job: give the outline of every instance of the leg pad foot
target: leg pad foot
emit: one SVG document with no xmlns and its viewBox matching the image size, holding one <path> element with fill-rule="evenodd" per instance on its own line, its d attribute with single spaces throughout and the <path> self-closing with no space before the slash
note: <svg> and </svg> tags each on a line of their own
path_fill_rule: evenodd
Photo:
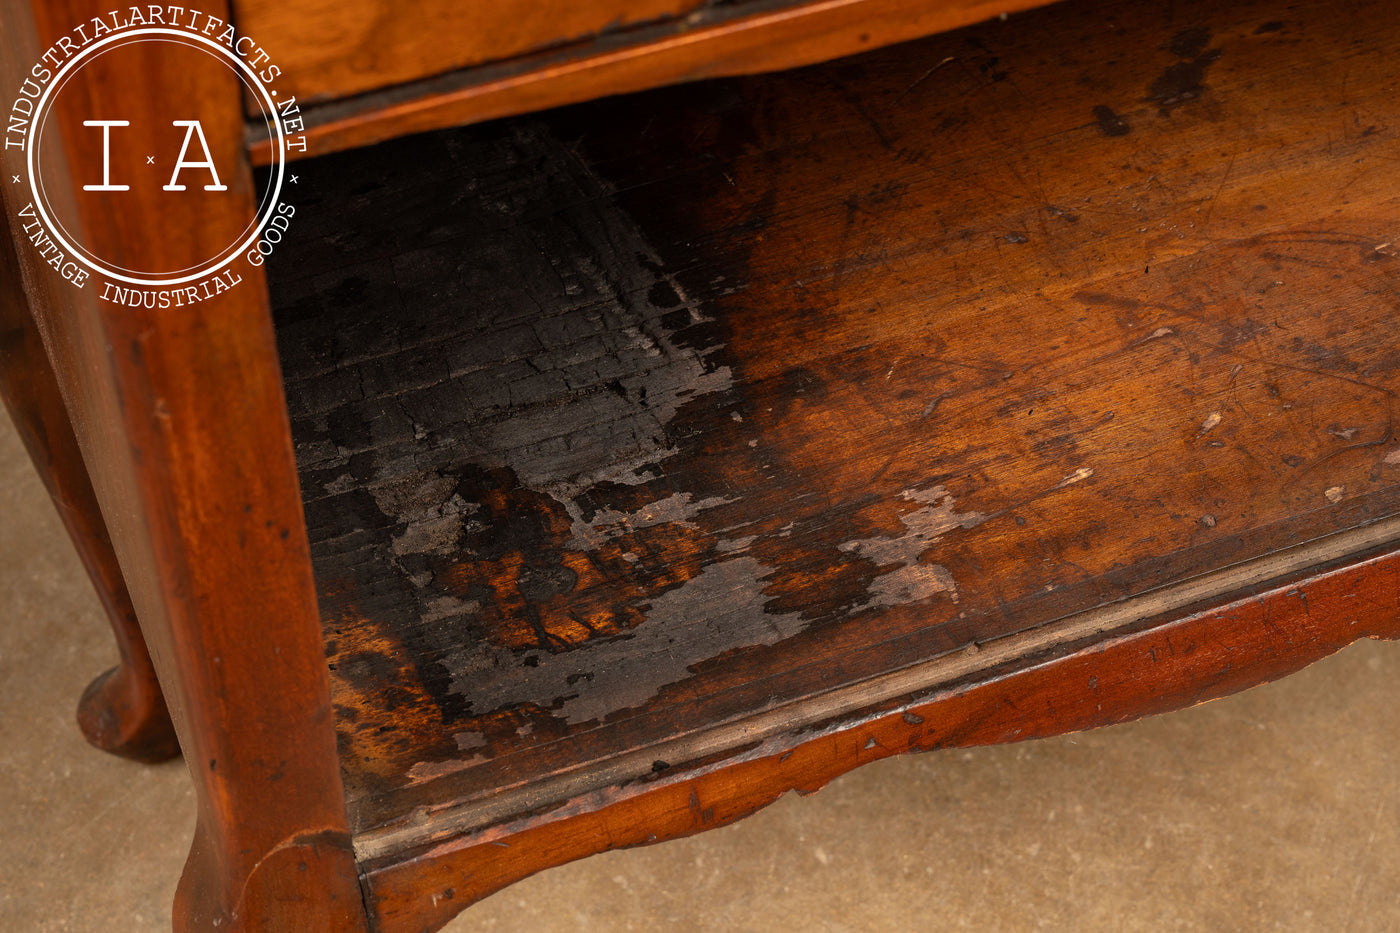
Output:
<svg viewBox="0 0 1400 933">
<path fill-rule="evenodd" d="M 85 690 L 78 705 L 77 721 L 88 743 L 104 751 L 140 762 L 155 763 L 174 758 L 181 751 L 164 701 L 152 679 L 143 684 L 141 678 L 131 676 L 129 667 L 123 665 L 111 669 L 96 678 Z"/>
</svg>

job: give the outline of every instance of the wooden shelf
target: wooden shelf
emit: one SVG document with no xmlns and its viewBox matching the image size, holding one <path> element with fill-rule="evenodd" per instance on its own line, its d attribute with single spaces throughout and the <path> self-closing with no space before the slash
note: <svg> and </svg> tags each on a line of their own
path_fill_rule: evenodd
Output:
<svg viewBox="0 0 1400 933">
<path fill-rule="evenodd" d="M 601 806 L 628 788 L 759 751 L 1047 662 L 1108 633 L 1136 631 L 1369 554 L 1395 539 L 1400 453 L 1393 420 L 1400 365 L 1393 343 L 1400 205 L 1394 170 L 1399 132 L 1391 74 L 1400 34 L 1386 5 L 1186 4 L 1074 3 L 801 71 L 678 88 L 403 140 L 304 164 L 295 233 L 272 258 L 271 285 L 330 663 L 341 753 L 357 850 L 373 869 L 550 808 Z M 960 743 L 930 722 L 926 745 Z"/>
</svg>

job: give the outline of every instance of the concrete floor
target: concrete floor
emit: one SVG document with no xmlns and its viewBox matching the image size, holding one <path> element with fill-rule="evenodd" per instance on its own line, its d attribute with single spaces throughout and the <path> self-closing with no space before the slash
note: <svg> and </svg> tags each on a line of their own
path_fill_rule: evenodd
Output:
<svg viewBox="0 0 1400 933">
<path fill-rule="evenodd" d="M 1006 747 L 930 754 L 871 765 L 805 800 L 791 796 L 739 825 L 656 847 L 602 855 L 533 877 L 469 909 L 449 931 L 1024 931 L 1400 931 L 1400 754 L 1400 646 L 1367 641 L 1282 682 L 1186 712 L 1077 736 Z M 170 929 L 170 902 L 192 828 L 193 799 L 182 762 L 147 768 L 111 758 L 86 747 L 71 719 L 73 706 L 87 680 L 115 662 L 115 652 L 95 598 L 8 421 L 0 420 L 0 675 L 6 690 L 0 725 L 0 779 L 9 799 L 0 834 L 0 932 L 145 933 Z"/>
</svg>

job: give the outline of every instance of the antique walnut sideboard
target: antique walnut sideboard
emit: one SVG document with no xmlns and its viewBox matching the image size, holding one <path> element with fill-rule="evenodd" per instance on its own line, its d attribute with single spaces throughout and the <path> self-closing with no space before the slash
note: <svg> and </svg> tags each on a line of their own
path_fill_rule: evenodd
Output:
<svg viewBox="0 0 1400 933">
<path fill-rule="evenodd" d="M 5 244 L 0 247 L 0 390 L 109 612 L 123 660 L 81 698 L 79 725 L 97 747 L 147 761 L 184 753 L 198 793 L 198 825 L 174 910 L 179 931 L 433 930 L 477 899 L 533 872 L 598 851 L 670 839 L 743 818 L 793 788 L 808 793 L 856 765 L 900 752 L 1030 739 L 1180 708 L 1294 671 L 1357 639 L 1400 634 L 1400 443 L 1394 419 L 1400 360 L 1392 321 L 1400 298 L 1400 108 L 1394 83 L 1400 28 L 1386 3 L 1073 0 L 1036 10 L 1036 0 L 639 0 L 474 4 L 238 0 L 202 10 L 260 41 L 299 104 L 290 230 L 266 263 L 244 265 L 238 288 L 180 308 L 149 308 L 74 287 L 33 248 L 17 153 L 4 149 Z M 101 154 L 99 136 L 69 117 L 48 152 L 51 195 L 104 256 L 179 269 L 195 248 L 245 230 L 277 154 L 249 127 L 256 108 L 233 73 L 190 75 L 151 48 L 133 70 L 95 65 L 71 80 L 89 104 L 168 123 L 172 101 L 200 123 L 228 185 L 195 214 L 172 214 L 160 188 L 91 194 L 75 176 Z M 104 3 L 3 1 L 2 86 L 14 89 L 57 36 L 109 9 Z"/>
</svg>

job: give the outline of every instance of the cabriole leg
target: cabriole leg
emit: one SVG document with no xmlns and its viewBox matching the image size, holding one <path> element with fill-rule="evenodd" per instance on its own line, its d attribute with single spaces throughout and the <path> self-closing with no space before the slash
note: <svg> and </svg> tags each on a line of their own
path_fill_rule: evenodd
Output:
<svg viewBox="0 0 1400 933">
<path fill-rule="evenodd" d="M 104 751 L 141 761 L 163 761 L 179 753 L 176 736 L 105 525 L 45 348 L 27 305 L 9 232 L 0 218 L 0 384 L 3 400 L 97 591 L 114 630 L 120 655 L 120 664 L 95 679 L 79 701 L 78 724 L 89 742 Z"/>
</svg>

